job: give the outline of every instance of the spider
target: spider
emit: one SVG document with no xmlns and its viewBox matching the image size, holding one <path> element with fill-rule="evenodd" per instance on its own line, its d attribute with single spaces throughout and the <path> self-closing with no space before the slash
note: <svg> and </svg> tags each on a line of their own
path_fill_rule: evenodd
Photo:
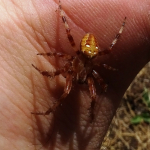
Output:
<svg viewBox="0 0 150 150">
<path fill-rule="evenodd" d="M 107 92 L 107 85 L 99 74 L 94 68 L 95 65 L 94 65 L 92 60 L 98 56 L 109 54 L 114 46 L 117 42 L 124 29 L 126 17 L 125 17 L 121 27 L 118 33 L 115 38 L 110 45 L 108 49 L 101 51 L 100 46 L 99 48 L 98 42 L 95 36 L 91 33 L 86 33 L 84 37 L 82 39 L 80 45 L 80 49 L 78 50 L 77 51 L 76 46 L 72 35 L 71 35 L 69 26 L 63 10 L 61 5 L 61 1 L 59 0 L 59 4 L 60 15 L 64 24 L 68 39 L 70 43 L 74 50 L 75 50 L 76 54 L 77 55 L 73 56 L 67 54 L 54 52 L 54 53 L 48 52 L 50 53 L 38 53 L 37 55 L 60 57 L 66 61 L 66 62 L 63 67 L 60 68 L 53 72 L 43 71 L 34 65 L 32 63 L 32 65 L 38 72 L 44 76 L 52 78 L 61 74 L 66 78 L 66 84 L 64 88 L 64 91 L 60 98 L 55 102 L 51 108 L 50 108 L 45 112 L 32 112 L 32 114 L 41 115 L 47 115 L 55 111 L 56 109 L 62 102 L 67 96 L 70 92 L 72 87 L 73 82 L 77 82 L 80 84 L 88 83 L 90 94 L 91 100 L 91 118 L 93 121 L 94 117 L 94 109 L 96 101 L 96 90 L 95 86 L 94 79 L 99 83 L 103 91 Z M 112 67 L 105 64 L 101 64 L 107 69 L 112 70 L 116 70 L 116 69 Z"/>
</svg>

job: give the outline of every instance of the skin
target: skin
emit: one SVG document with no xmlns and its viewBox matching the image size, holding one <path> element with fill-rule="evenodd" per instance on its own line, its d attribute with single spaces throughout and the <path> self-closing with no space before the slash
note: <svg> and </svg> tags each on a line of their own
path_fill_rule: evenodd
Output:
<svg viewBox="0 0 150 150">
<path fill-rule="evenodd" d="M 51 80 L 43 76 L 32 67 L 31 63 L 44 70 L 52 71 L 63 63 L 57 59 L 40 56 L 35 55 L 40 52 L 49 52 L 51 51 L 62 52 L 73 55 L 75 54 L 67 39 L 63 23 L 59 16 L 58 5 L 58 1 L 48 0 L 28 0 L 24 1 L 18 0 L 0 0 L 0 66 L 0 125 L 0 149 L 6 150 L 10 149 L 22 149 L 26 150 L 41 149 L 49 149 L 53 150 L 57 149 L 66 150 L 87 150 L 91 149 L 98 150 L 105 135 L 112 119 L 123 95 L 129 85 L 133 79 L 140 70 L 150 59 L 150 0 L 144 0 L 140 1 L 134 0 L 130 1 L 126 0 L 109 0 L 105 1 L 95 0 L 82 0 L 78 1 L 62 0 L 62 6 L 71 29 L 71 32 L 75 40 L 78 49 L 80 41 L 86 32 L 91 32 L 96 36 L 102 50 L 106 49 L 111 43 L 121 26 L 123 20 L 126 15 L 127 18 L 125 28 L 118 42 L 113 49 L 111 54 L 97 58 L 98 64 L 105 63 L 118 69 L 118 71 L 112 71 L 106 70 L 102 67 L 98 67 L 99 72 L 105 81 L 109 83 L 107 92 L 101 92 L 100 86 L 96 84 L 97 94 L 95 113 L 95 118 L 91 124 L 89 120 L 89 109 L 91 102 L 87 85 L 74 85 L 72 91 L 55 113 L 47 116 L 39 116 L 31 115 L 31 112 L 45 111 L 60 97 L 63 92 L 63 88 L 65 84 L 65 79 L 61 76 Z"/>
</svg>

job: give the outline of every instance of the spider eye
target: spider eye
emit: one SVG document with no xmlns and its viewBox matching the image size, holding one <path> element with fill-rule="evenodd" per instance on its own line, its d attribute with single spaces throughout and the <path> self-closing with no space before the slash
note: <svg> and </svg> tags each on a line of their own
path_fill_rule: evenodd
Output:
<svg viewBox="0 0 150 150">
<path fill-rule="evenodd" d="M 80 48 L 81 51 L 86 57 L 91 58 L 95 57 L 98 53 L 99 49 L 97 40 L 93 34 L 89 33 L 87 33 L 82 39 L 81 41 Z"/>
</svg>

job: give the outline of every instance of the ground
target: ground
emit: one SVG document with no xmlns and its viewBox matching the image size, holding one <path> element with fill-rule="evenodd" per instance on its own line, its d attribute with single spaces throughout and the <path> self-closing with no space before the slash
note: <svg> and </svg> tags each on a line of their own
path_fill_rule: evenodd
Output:
<svg viewBox="0 0 150 150">
<path fill-rule="evenodd" d="M 150 83 L 150 63 L 148 63 L 139 73 L 129 87 L 124 96 L 121 104 L 117 111 L 115 116 L 106 135 L 101 148 L 100 150 L 148 150 L 148 148 L 150 148 L 150 100 L 150 89 L 149 91 Z"/>
</svg>

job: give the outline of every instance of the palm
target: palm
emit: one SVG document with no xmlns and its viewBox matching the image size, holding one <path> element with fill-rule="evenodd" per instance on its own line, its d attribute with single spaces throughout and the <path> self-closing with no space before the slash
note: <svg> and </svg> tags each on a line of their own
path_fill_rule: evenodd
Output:
<svg viewBox="0 0 150 150">
<path fill-rule="evenodd" d="M 53 67 L 57 68 L 58 64 L 55 59 L 49 59 L 35 55 L 40 52 L 55 50 L 53 51 L 58 52 L 64 51 L 64 53 L 74 55 L 74 52 L 68 42 L 63 25 L 57 18 L 60 15 L 54 11 L 58 8 L 56 3 L 49 1 L 43 3 L 38 1 L 20 1 L 16 0 L 12 3 L 7 1 L 5 7 L 1 0 L 1 6 L 5 8 L 0 10 L 3 15 L 1 18 L 1 26 L 0 30 L 1 34 L 1 64 L 1 78 L 0 82 L 1 88 L 0 109 L 1 113 L 0 117 L 1 121 L 1 140 L 5 144 L 0 146 L 3 150 L 10 148 L 14 149 L 22 147 L 25 149 L 34 149 L 35 146 L 44 147 L 48 142 L 48 147 L 55 149 L 55 147 L 61 147 L 61 150 L 65 149 L 88 149 L 97 148 L 100 144 L 123 94 L 137 72 L 148 62 L 150 57 L 149 52 L 150 47 L 148 42 L 149 32 L 144 31 L 144 29 L 149 31 L 148 10 L 146 7 L 150 3 L 148 1 L 142 2 L 142 6 L 136 2 L 128 2 L 128 6 L 133 6 L 133 3 L 136 3 L 134 10 L 130 7 L 122 8 L 122 4 L 127 1 L 121 1 L 121 4 L 116 0 L 115 4 L 110 1 L 106 6 L 106 2 L 94 1 L 83 2 L 72 1 L 69 3 L 62 1 L 63 8 L 67 15 L 68 20 L 72 33 L 78 48 L 79 43 L 85 32 L 91 32 L 96 36 L 101 48 L 104 49 L 108 47 L 120 27 L 120 23 L 126 15 L 128 19 L 120 40 L 114 48 L 112 54 L 100 58 L 99 63 L 106 63 L 118 69 L 117 73 L 99 68 L 100 73 L 109 84 L 107 93 L 102 93 L 96 84 L 97 92 L 96 115 L 95 121 L 91 124 L 88 118 L 88 110 L 91 100 L 89 95 L 87 86 L 83 86 L 75 85 L 71 93 L 68 95 L 63 104 L 55 113 L 45 117 L 31 115 L 31 112 L 39 110 L 43 111 L 47 110 L 62 93 L 65 81 L 62 76 L 50 81 L 39 74 L 30 64 L 35 64 L 41 68 L 49 70 Z M 143 12 L 137 15 L 138 6 L 143 8 Z M 106 9 L 111 10 L 104 14 Z M 9 12 L 6 8 L 7 4 L 9 7 Z M 34 5 L 29 6 L 29 2 Z M 12 15 L 8 14 L 11 10 Z M 136 25 L 133 20 L 137 21 Z M 94 9 L 95 7 L 100 9 Z M 118 13 L 118 11 L 123 13 Z"/>
</svg>

